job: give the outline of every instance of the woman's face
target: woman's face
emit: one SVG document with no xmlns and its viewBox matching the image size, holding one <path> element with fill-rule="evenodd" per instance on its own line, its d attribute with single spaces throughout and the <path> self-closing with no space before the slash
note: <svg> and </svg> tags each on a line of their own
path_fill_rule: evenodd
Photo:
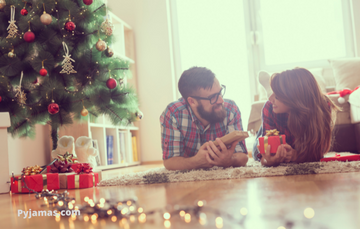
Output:
<svg viewBox="0 0 360 229">
<path fill-rule="evenodd" d="M 288 113 L 290 110 L 290 108 L 288 107 L 283 103 L 279 101 L 274 93 L 273 92 L 269 98 L 269 101 L 272 103 L 273 107 L 273 112 L 276 113 Z"/>
</svg>

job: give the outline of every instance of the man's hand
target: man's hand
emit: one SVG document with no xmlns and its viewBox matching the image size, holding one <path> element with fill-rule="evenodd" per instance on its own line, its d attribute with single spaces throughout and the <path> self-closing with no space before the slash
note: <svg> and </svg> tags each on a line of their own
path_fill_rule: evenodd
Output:
<svg viewBox="0 0 360 229">
<path fill-rule="evenodd" d="M 208 153 L 208 149 L 207 151 L 208 145 L 209 143 L 207 142 L 202 145 L 197 153 L 194 157 L 198 166 L 198 168 L 210 168 L 214 166 L 213 164 L 209 163 L 208 159 L 207 161 Z"/>
<path fill-rule="evenodd" d="M 233 142 L 230 148 L 228 149 L 222 141 L 218 138 L 216 138 L 217 143 L 218 142 L 220 149 L 217 148 L 212 141 L 208 142 L 207 151 L 208 152 L 206 156 L 208 163 L 212 164 L 213 165 L 224 167 L 228 167 L 232 166 L 232 157 L 235 150 L 235 148 L 239 141 L 237 141 Z"/>
</svg>

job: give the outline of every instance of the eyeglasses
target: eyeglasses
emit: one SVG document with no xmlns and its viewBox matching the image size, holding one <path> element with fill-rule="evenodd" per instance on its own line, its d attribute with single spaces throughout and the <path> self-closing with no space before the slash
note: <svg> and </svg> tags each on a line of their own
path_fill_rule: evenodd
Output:
<svg viewBox="0 0 360 229">
<path fill-rule="evenodd" d="M 226 90 L 226 86 L 225 85 L 221 85 L 222 88 L 221 89 L 219 92 L 219 93 L 214 94 L 207 98 L 194 96 L 189 96 L 196 99 L 209 100 L 210 102 L 210 104 L 214 104 L 218 101 L 219 95 L 221 95 L 223 99 Z"/>
</svg>

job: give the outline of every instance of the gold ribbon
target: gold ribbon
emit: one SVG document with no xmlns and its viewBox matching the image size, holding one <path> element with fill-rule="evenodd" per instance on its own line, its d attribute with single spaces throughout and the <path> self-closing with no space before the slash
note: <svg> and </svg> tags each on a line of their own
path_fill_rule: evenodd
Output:
<svg viewBox="0 0 360 229">
<path fill-rule="evenodd" d="M 75 188 L 78 189 L 79 187 L 79 179 L 80 175 L 75 175 Z"/>
<path fill-rule="evenodd" d="M 47 175 L 45 174 L 42 175 L 43 181 L 43 189 L 46 190 L 47 188 Z"/>
<path fill-rule="evenodd" d="M 266 149 L 268 145 L 268 136 L 264 136 L 264 152 L 266 152 Z M 283 144 L 283 139 L 281 135 L 279 135 L 280 140 L 280 144 Z"/>
</svg>

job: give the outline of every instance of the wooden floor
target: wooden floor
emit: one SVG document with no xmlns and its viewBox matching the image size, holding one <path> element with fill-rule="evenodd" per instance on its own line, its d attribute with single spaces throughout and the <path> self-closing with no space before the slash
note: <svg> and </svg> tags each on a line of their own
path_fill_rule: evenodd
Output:
<svg viewBox="0 0 360 229">
<path fill-rule="evenodd" d="M 146 211 L 177 205 L 184 206 L 193 206 L 199 200 L 206 200 L 206 207 L 216 209 L 230 214 L 238 220 L 232 221 L 223 215 L 223 228 L 251 228 L 260 229 L 317 228 L 321 229 L 330 228 L 345 229 L 360 228 L 360 173 L 343 173 L 341 174 L 325 174 L 286 176 L 194 182 L 170 183 L 127 186 L 100 187 L 75 190 L 69 190 L 71 196 L 75 197 L 78 205 L 82 203 L 85 196 L 92 198 L 96 201 L 102 197 L 120 200 L 131 198 L 136 198 L 139 204 Z M 98 220 L 95 224 L 78 220 L 74 221 L 63 216 L 58 223 L 53 217 L 39 217 L 25 218 L 17 215 L 18 210 L 48 210 L 41 206 L 43 200 L 36 200 L 33 194 L 2 194 L 0 198 L 0 222 L 1 228 L 32 228 L 36 229 L 43 228 L 60 229 L 71 228 L 119 228 L 119 222 L 114 223 L 109 220 Z M 207 226 L 201 226 L 194 217 L 190 223 L 186 223 L 177 217 L 171 219 L 171 228 L 215 228 L 215 215 L 207 214 Z M 145 224 L 126 224 L 124 228 L 165 228 L 164 222 L 159 214 L 148 218 Z M 148 165 L 129 168 L 124 170 L 103 172 L 103 178 L 108 178 L 120 173 L 144 171 L 162 165 Z M 313 218 L 309 219 L 304 216 L 305 208 L 312 208 L 315 213 Z M 247 212 L 246 217 L 240 214 L 242 208 L 242 213 Z"/>
</svg>

